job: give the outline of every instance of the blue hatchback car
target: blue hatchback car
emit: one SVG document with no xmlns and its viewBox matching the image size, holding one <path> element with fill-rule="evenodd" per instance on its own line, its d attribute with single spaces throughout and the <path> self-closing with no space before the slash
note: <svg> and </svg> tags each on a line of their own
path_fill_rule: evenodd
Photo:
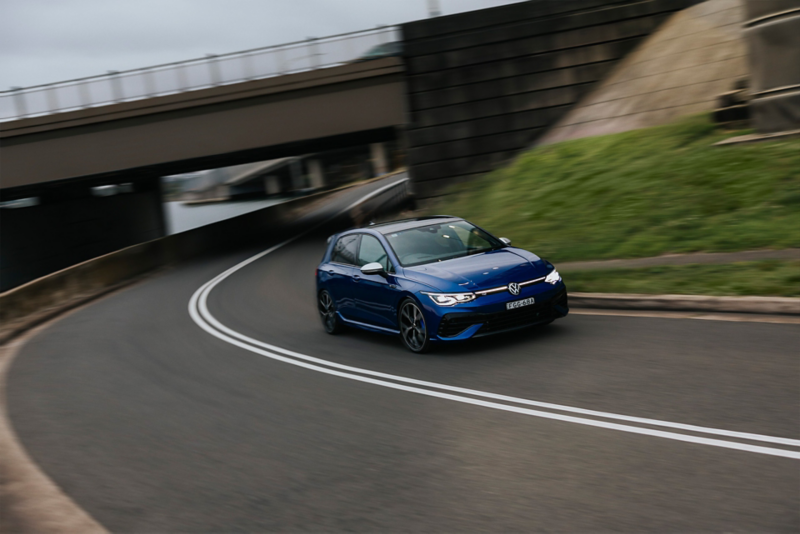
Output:
<svg viewBox="0 0 800 534">
<path fill-rule="evenodd" d="M 496 237 L 463 219 L 449 216 L 436 216 L 390 222 L 352 230 L 331 236 L 323 259 L 316 272 L 317 302 L 324 329 L 333 335 L 346 326 L 390 334 L 399 334 L 406 347 L 414 352 L 425 352 L 434 343 L 457 341 L 548 323 L 569 314 L 566 287 L 553 265 L 528 251 L 510 246 L 509 239 Z"/>
</svg>

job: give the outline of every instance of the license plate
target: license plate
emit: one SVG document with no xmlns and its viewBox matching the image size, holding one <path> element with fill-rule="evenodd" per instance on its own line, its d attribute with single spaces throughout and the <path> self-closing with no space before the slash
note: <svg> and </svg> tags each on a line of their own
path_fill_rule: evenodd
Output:
<svg viewBox="0 0 800 534">
<path fill-rule="evenodd" d="M 520 300 L 506 303 L 506 309 L 509 310 L 518 308 L 534 304 L 535 302 L 535 298 L 528 298 Z"/>
</svg>

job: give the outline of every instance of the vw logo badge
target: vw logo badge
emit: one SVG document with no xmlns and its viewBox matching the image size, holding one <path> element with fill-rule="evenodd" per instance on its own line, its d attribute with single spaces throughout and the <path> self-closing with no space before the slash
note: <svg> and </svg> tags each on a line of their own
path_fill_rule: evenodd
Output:
<svg viewBox="0 0 800 534">
<path fill-rule="evenodd" d="M 520 293 L 520 286 L 517 282 L 513 282 L 508 285 L 508 289 L 511 294 L 515 296 L 519 295 Z"/>
</svg>

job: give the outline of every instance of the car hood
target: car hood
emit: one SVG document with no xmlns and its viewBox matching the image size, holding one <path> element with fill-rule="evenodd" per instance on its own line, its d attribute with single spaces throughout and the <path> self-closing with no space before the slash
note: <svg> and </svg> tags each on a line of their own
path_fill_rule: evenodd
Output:
<svg viewBox="0 0 800 534">
<path fill-rule="evenodd" d="M 405 275 L 409 278 L 443 292 L 451 292 L 483 290 L 505 285 L 512 282 L 520 282 L 544 276 L 549 272 L 547 264 L 537 256 L 529 252 L 510 248 L 504 248 L 498 250 L 404 269 Z"/>
</svg>

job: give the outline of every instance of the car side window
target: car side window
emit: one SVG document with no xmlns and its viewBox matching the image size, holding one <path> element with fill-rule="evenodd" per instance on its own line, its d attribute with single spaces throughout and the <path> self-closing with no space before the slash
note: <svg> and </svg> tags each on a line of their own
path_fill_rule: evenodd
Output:
<svg viewBox="0 0 800 534">
<path fill-rule="evenodd" d="M 349 265 L 356 265 L 356 254 L 358 247 L 359 234 L 345 236 L 339 239 L 335 245 L 331 257 L 331 262 L 339 263 Z"/>
<path fill-rule="evenodd" d="M 391 272 L 390 264 L 388 256 L 384 248 L 378 239 L 372 235 L 364 234 L 361 239 L 361 243 L 359 248 L 357 266 L 361 267 L 369 263 L 377 262 L 381 264 L 387 272 Z"/>
</svg>

